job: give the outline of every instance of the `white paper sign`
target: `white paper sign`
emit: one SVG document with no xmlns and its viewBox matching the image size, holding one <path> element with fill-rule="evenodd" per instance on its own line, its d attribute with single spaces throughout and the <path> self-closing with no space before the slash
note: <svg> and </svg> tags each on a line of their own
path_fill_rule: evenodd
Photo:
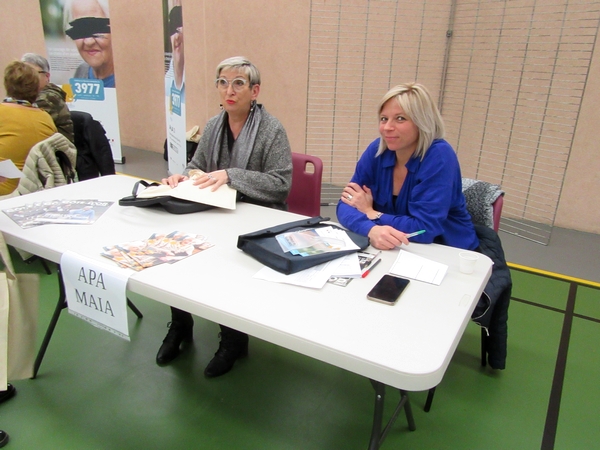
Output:
<svg viewBox="0 0 600 450">
<path fill-rule="evenodd" d="M 106 265 L 69 251 L 62 255 L 60 264 L 69 313 L 86 321 L 97 327 L 110 332 L 124 339 L 129 340 L 127 316 L 127 304 L 126 289 L 127 281 L 133 272 L 110 265 Z"/>
</svg>

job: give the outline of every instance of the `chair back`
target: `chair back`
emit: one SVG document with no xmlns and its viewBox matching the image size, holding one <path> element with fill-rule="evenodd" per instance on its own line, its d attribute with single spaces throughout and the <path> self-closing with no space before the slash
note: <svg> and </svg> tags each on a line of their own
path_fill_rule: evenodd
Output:
<svg viewBox="0 0 600 450">
<path fill-rule="evenodd" d="M 493 227 L 494 231 L 498 232 L 499 230 L 500 223 L 503 205 L 503 200 L 504 196 L 503 195 L 499 195 L 497 199 L 492 203 L 493 217 Z"/>
<path fill-rule="evenodd" d="M 75 145 L 77 149 L 77 158 L 76 169 L 79 181 L 81 181 L 102 176 L 115 174 L 115 166 L 111 148 L 104 128 L 91 114 L 81 111 L 71 111 L 71 116 L 74 128 L 74 135 Z"/>
<path fill-rule="evenodd" d="M 485 181 L 466 178 L 462 178 L 462 188 L 466 203 L 467 209 L 472 218 L 473 223 L 487 226 L 497 232 L 499 231 L 501 215 L 502 213 L 504 192 L 500 185 L 490 183 Z"/>
<path fill-rule="evenodd" d="M 293 167 L 291 191 L 287 199 L 288 209 L 291 212 L 312 217 L 320 215 L 321 197 L 321 189 L 323 166 L 322 160 L 318 157 L 305 154 L 296 153 L 292 152 L 292 159 Z"/>
</svg>

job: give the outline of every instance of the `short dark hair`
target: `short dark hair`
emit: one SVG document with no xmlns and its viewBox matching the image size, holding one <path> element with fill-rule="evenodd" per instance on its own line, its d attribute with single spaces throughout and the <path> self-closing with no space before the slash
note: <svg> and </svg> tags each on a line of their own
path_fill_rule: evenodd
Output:
<svg viewBox="0 0 600 450">
<path fill-rule="evenodd" d="M 4 73 L 4 85 L 7 95 L 18 100 L 25 100 L 32 103 L 36 100 L 39 90 L 39 76 L 36 70 L 30 65 L 20 61 L 13 61 L 6 66 Z"/>
</svg>

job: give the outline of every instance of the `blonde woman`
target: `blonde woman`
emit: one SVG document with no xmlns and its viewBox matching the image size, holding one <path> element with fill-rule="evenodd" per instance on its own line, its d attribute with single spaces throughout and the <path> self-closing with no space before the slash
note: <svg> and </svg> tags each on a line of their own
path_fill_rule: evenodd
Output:
<svg viewBox="0 0 600 450">
<path fill-rule="evenodd" d="M 408 244 L 407 234 L 424 230 L 422 234 L 411 238 L 413 242 L 428 243 L 434 242 L 470 250 L 478 249 L 479 243 L 471 218 L 467 210 L 463 193 L 460 166 L 454 150 L 444 138 L 444 125 L 440 114 L 428 91 L 422 84 L 406 83 L 397 86 L 388 91 L 379 104 L 379 138 L 372 142 L 360 158 L 351 181 L 343 190 L 337 209 L 338 221 L 350 230 L 369 237 L 374 247 L 385 250 Z"/>
</svg>

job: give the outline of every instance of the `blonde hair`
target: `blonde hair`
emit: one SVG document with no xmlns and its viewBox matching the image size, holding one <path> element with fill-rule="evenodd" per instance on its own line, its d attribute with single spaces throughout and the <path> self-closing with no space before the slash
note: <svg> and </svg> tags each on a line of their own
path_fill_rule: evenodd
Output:
<svg viewBox="0 0 600 450">
<path fill-rule="evenodd" d="M 257 67 L 246 58 L 242 56 L 236 56 L 224 60 L 217 66 L 216 73 L 216 78 L 219 78 L 222 71 L 235 70 L 247 76 L 251 87 L 255 85 L 260 85 L 261 82 L 260 77 L 260 73 Z"/>
<path fill-rule="evenodd" d="M 378 109 L 378 115 L 380 114 L 385 104 L 392 99 L 395 99 L 401 107 L 408 118 L 412 120 L 419 130 L 419 135 L 416 149 L 413 156 L 423 158 L 425 154 L 435 139 L 443 139 L 445 133 L 443 120 L 440 113 L 429 92 L 423 85 L 413 82 L 398 85 L 389 90 L 380 101 Z M 376 156 L 382 154 L 387 148 L 385 141 L 381 139 Z"/>
</svg>

